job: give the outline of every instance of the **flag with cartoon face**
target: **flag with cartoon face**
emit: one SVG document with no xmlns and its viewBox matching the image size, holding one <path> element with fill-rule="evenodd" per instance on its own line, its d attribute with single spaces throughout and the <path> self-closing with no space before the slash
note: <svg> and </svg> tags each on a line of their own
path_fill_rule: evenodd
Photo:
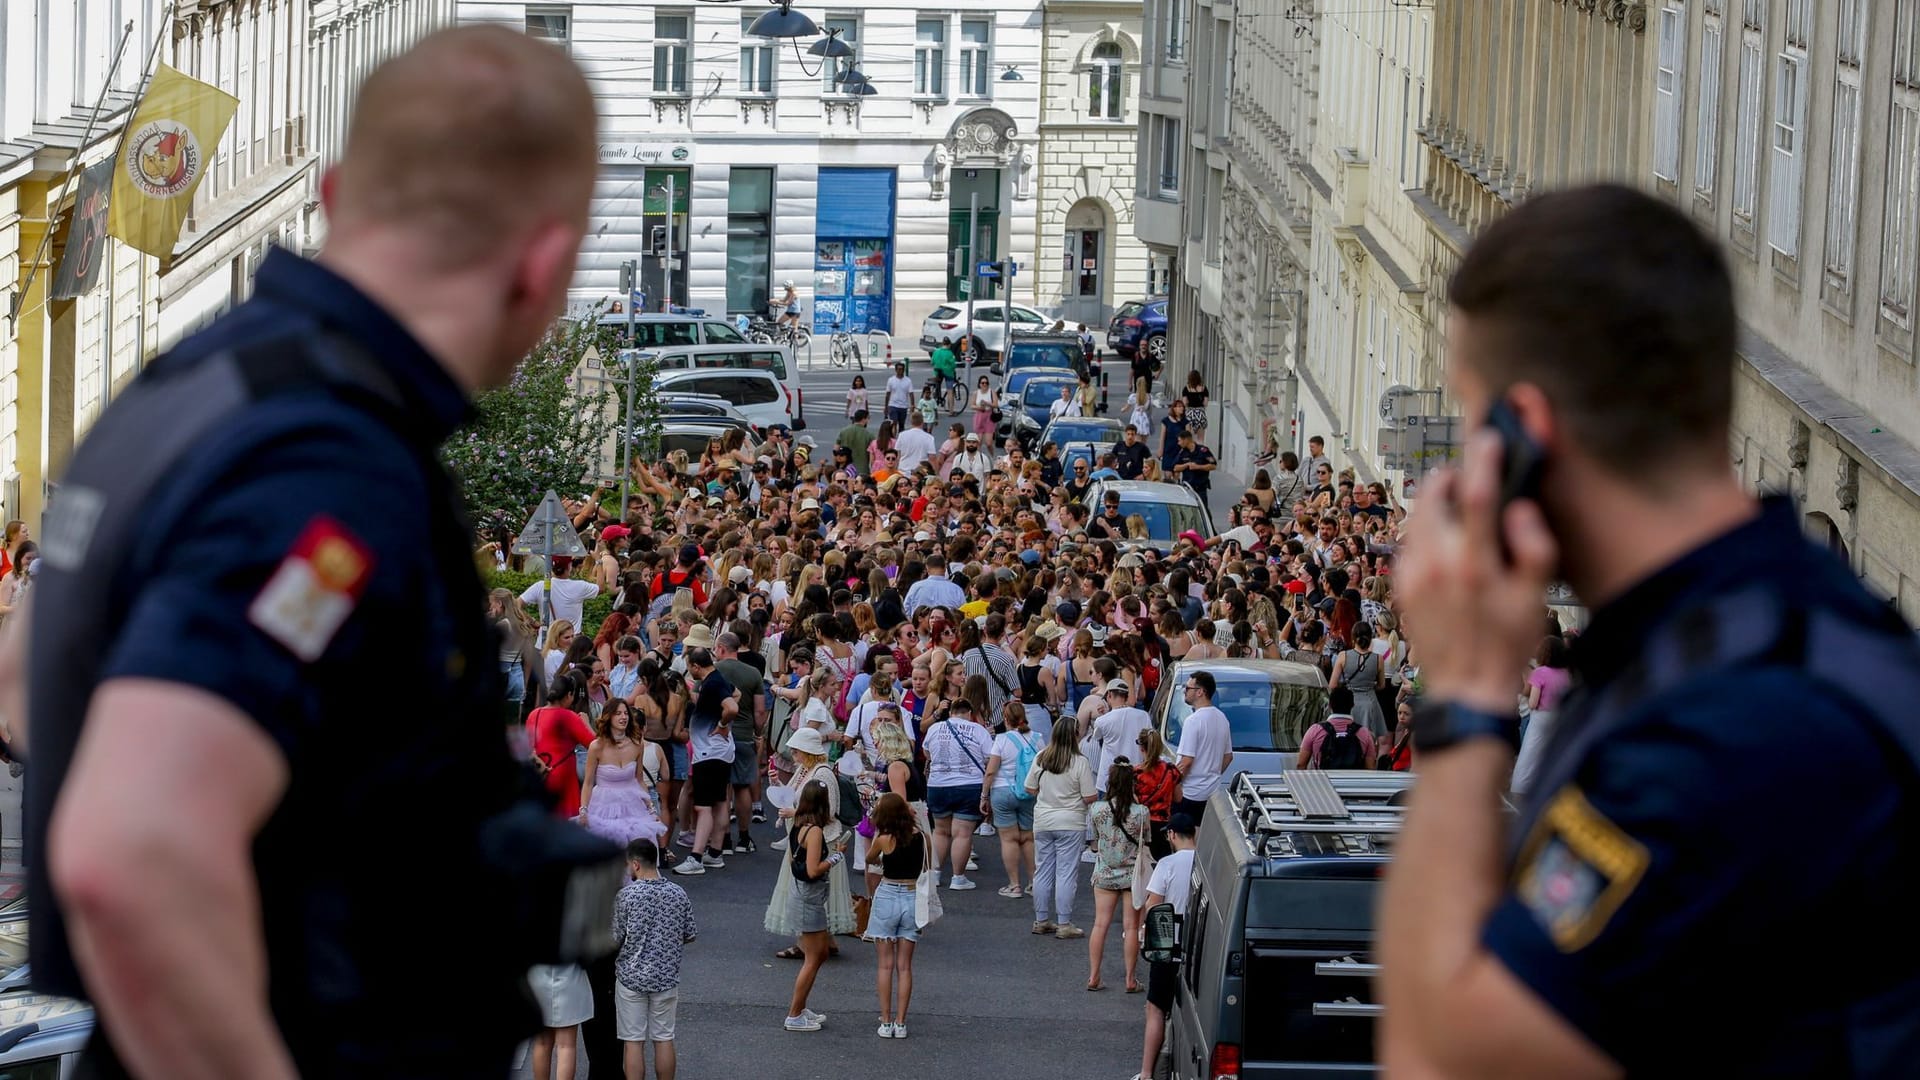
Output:
<svg viewBox="0 0 1920 1080">
<path fill-rule="evenodd" d="M 238 104 L 238 99 L 211 85 L 197 81 L 161 63 L 127 130 L 114 174 L 109 217 L 109 232 L 139 250 L 170 260 L 199 183 Z"/>
<path fill-rule="evenodd" d="M 91 291 L 97 283 L 105 256 L 108 208 L 115 159 L 110 158 L 83 171 L 76 193 L 64 251 L 53 279 L 51 297 L 55 300 L 71 299 Z"/>
</svg>

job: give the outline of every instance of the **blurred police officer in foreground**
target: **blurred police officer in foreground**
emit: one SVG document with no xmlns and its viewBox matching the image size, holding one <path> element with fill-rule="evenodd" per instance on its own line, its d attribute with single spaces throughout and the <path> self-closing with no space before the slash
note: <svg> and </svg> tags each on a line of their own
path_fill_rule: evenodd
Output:
<svg viewBox="0 0 1920 1080">
<path fill-rule="evenodd" d="M 82 445 L 46 523 L 55 557 L 26 646 L 31 743 L 28 820 L 34 986 L 94 1001 L 101 1023 L 81 1075 L 177 1078 L 328 1076 L 505 1077 L 515 1042 L 531 1028 L 523 994 L 529 939 L 555 929 L 524 918 L 529 907 L 558 904 L 542 841 L 528 842 L 515 768 L 493 722 L 501 692 L 467 529 L 436 447 L 467 417 L 474 392 L 503 382 L 564 306 L 596 169 L 594 102 L 566 53 L 497 26 L 438 32 L 371 74 L 360 91 L 343 158 L 321 184 L 330 234 L 315 263 L 276 250 L 259 270 L 253 298 L 155 363 Z M 372 705 L 394 699 L 418 702 L 401 714 Z"/>
<path fill-rule="evenodd" d="M 1503 441 L 1481 428 L 1457 469 L 1424 488 L 1396 580 L 1431 705 L 1414 719 L 1419 780 L 1382 901 L 1383 1060 L 1395 1076 L 1912 1076 L 1920 1021 L 1920 938 L 1908 925 L 1917 900 L 1915 770 L 1920 761 L 1920 666 L 1909 630 L 1839 562 L 1803 538 L 1791 503 L 1747 495 L 1728 457 L 1736 323 L 1728 273 L 1717 248 L 1672 207 L 1625 188 L 1599 187 L 1536 197 L 1487 229 L 1469 252 L 1451 285 L 1450 387 L 1470 419 L 1504 398 L 1541 455 L 1539 494 L 1501 509 Z M 1537 784 L 1512 822 L 1498 808 L 1513 757 L 1515 696 L 1542 631 L 1542 590 L 1555 576 L 1569 582 L 1595 613 L 1575 647 L 1576 696 L 1564 704 Z"/>
</svg>

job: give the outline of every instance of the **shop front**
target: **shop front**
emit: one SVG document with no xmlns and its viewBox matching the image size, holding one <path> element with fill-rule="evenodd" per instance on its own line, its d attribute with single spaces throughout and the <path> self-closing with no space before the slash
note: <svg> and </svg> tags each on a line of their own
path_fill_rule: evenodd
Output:
<svg viewBox="0 0 1920 1080">
<path fill-rule="evenodd" d="M 892 168 L 821 168 L 818 177 L 813 285 L 813 327 L 815 334 L 829 334 L 841 327 L 860 334 L 871 330 L 892 331 L 892 297 L 896 171 Z"/>
</svg>

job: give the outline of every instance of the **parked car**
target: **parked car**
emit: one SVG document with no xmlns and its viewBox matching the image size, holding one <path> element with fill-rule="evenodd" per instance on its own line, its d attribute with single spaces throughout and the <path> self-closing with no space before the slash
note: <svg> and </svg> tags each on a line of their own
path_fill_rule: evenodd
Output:
<svg viewBox="0 0 1920 1080">
<path fill-rule="evenodd" d="M 725 319 L 687 314 L 640 313 L 633 316 L 634 339 L 630 345 L 639 348 L 720 344 L 749 344 L 733 323 Z M 598 318 L 598 326 L 615 331 L 620 345 L 627 345 L 625 334 L 629 317 L 622 313 L 605 313 Z"/>
<path fill-rule="evenodd" d="M 1018 438 L 1023 446 L 1031 450 L 1037 443 L 1042 431 L 1051 418 L 1050 411 L 1054 402 L 1060 400 L 1062 388 L 1078 390 L 1078 377 L 1036 376 L 1025 383 L 1017 407 L 1009 409 L 1003 406 L 1003 418 L 996 436 L 1003 439 L 1009 434 Z"/>
<path fill-rule="evenodd" d="M 1007 355 L 991 367 L 992 372 L 1002 376 L 1025 367 L 1057 367 L 1072 370 L 1076 376 L 1090 371 L 1082 344 L 1075 334 L 1040 331 L 1028 333 L 1016 331 Z"/>
<path fill-rule="evenodd" d="M 1185 676 L 1202 669 L 1212 673 L 1218 687 L 1213 705 L 1227 715 L 1233 735 L 1233 759 L 1227 777 L 1243 772 L 1274 773 L 1293 768 L 1305 731 L 1328 715 L 1327 682 L 1317 666 L 1293 661 L 1261 659 L 1211 659 L 1202 661 L 1180 661 L 1174 664 L 1169 678 L 1163 677 L 1150 712 L 1169 747 L 1177 747 L 1183 723 L 1193 710 L 1181 694 L 1168 691 L 1168 686 L 1179 687 Z"/>
<path fill-rule="evenodd" d="M 1084 501 L 1090 507 L 1101 507 L 1107 490 L 1119 491 L 1122 515 L 1140 514 L 1144 518 L 1149 538 L 1146 544 L 1162 551 L 1170 550 L 1181 533 L 1190 530 L 1204 537 L 1215 536 L 1210 515 L 1204 501 L 1190 488 L 1182 484 L 1133 480 L 1096 480 Z"/>
<path fill-rule="evenodd" d="M 1037 378 L 1062 378 L 1074 380 L 1077 385 L 1077 374 L 1070 368 L 1023 367 L 1006 373 L 1002 381 L 998 398 L 999 406 L 1005 413 L 1019 408 L 1024 390 L 1028 382 Z"/>
<path fill-rule="evenodd" d="M 980 300 L 949 303 L 936 308 L 924 321 L 920 341 L 920 348 L 931 351 L 944 339 L 950 339 L 957 345 L 967 335 L 969 307 L 972 312 L 972 327 L 976 360 L 988 360 L 1002 354 L 1006 328 L 1009 324 L 1015 330 L 1035 330 L 1051 326 L 1055 320 L 1032 308 L 1016 304 L 1009 305 L 999 300 Z"/>
<path fill-rule="evenodd" d="M 724 438 L 733 428 L 722 418 L 663 418 L 659 426 L 659 442 L 656 453 L 661 459 L 676 449 L 687 453 L 689 472 L 698 475 L 700 458 L 711 440 Z M 748 446 L 757 446 L 757 441 L 750 437 Z"/>
<path fill-rule="evenodd" d="M 1052 419 L 1040 430 L 1035 447 L 1051 442 L 1061 446 L 1063 466 L 1070 471 L 1075 457 L 1084 457 L 1089 461 L 1090 469 L 1097 469 L 1099 458 L 1112 450 L 1121 439 L 1126 425 L 1120 420 L 1102 417 L 1063 417 Z"/>
<path fill-rule="evenodd" d="M 1373 918 L 1378 882 L 1388 866 L 1415 778 L 1409 773 L 1362 771 L 1243 773 L 1214 793 L 1199 830 L 1185 916 L 1175 922 L 1168 904 L 1149 910 L 1142 959 L 1174 961 L 1179 967 L 1164 1051 L 1172 1080 L 1214 1080 L 1219 1077 L 1364 1077 L 1377 1075 L 1375 1041 L 1379 1006 Z"/>
<path fill-rule="evenodd" d="M 783 424 L 797 430 L 805 428 L 804 416 L 794 415 L 792 395 L 780 380 L 768 371 L 737 369 L 687 369 L 656 373 L 654 381 L 656 393 L 689 392 L 718 396 L 731 404 L 755 426 L 763 431 L 775 424 Z"/>
<path fill-rule="evenodd" d="M 797 377 L 797 367 L 787 346 L 766 344 L 661 347 L 641 350 L 652 359 L 657 371 L 704 368 L 728 368 L 765 371 L 774 375 L 782 384 L 788 396 L 789 413 L 803 415 L 803 392 Z M 625 356 L 627 351 L 622 349 L 618 355 Z"/>
<path fill-rule="evenodd" d="M 1106 338 L 1108 347 L 1122 357 L 1134 359 L 1142 349 L 1157 363 L 1165 360 L 1168 298 L 1160 297 L 1127 302 L 1118 309 L 1110 322 Z"/>
</svg>

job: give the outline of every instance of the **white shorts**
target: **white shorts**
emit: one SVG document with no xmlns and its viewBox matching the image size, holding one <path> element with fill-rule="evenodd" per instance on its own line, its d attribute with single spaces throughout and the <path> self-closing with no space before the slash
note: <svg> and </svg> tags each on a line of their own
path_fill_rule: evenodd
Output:
<svg viewBox="0 0 1920 1080">
<path fill-rule="evenodd" d="M 618 1039 L 633 1042 L 641 1041 L 664 1042 L 673 1040 L 677 1012 L 678 988 L 656 993 L 644 993 L 632 990 L 619 983 L 616 987 L 616 1023 Z"/>
</svg>

